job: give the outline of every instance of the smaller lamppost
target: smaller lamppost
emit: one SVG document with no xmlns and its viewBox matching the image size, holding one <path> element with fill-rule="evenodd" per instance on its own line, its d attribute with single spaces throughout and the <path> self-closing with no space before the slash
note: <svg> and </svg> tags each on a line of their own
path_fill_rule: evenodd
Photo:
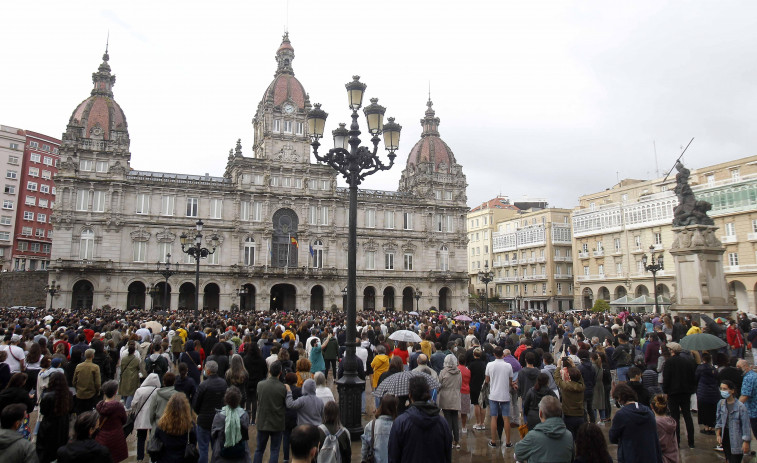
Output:
<svg viewBox="0 0 757 463">
<path fill-rule="evenodd" d="M 165 263 L 157 262 L 156 266 L 157 272 L 165 278 L 165 282 L 163 290 L 164 292 L 164 301 L 163 310 L 170 310 L 170 305 L 168 287 L 168 281 L 171 276 L 178 272 L 178 262 L 172 265 L 170 262 L 171 257 L 170 253 L 166 254 Z"/>
<path fill-rule="evenodd" d="M 414 297 L 416 301 L 416 311 L 419 311 L 419 300 L 422 296 L 422 292 L 418 289 L 416 289 L 414 295 Z"/>
<path fill-rule="evenodd" d="M 649 251 L 650 256 L 649 259 L 646 253 L 642 256 L 642 263 L 645 270 L 651 272 L 653 276 L 653 281 L 655 305 L 655 313 L 660 314 L 661 313 L 659 304 L 657 282 L 656 284 L 656 276 L 657 272 L 664 270 L 663 251 L 656 252 L 655 246 L 650 246 Z"/>
<path fill-rule="evenodd" d="M 200 264 L 200 260 L 207 257 L 215 252 L 219 244 L 219 238 L 216 234 L 211 235 L 210 244 L 211 249 L 202 246 L 202 236 L 203 223 L 201 219 L 196 222 L 196 232 L 193 243 L 187 233 L 182 233 L 180 236 L 181 248 L 183 252 L 193 257 L 196 261 L 195 290 L 195 305 L 194 312 L 195 318 L 199 317 L 199 286 Z"/>
<path fill-rule="evenodd" d="M 157 285 L 150 284 L 149 289 L 148 288 L 148 293 L 150 296 L 151 303 L 151 307 L 150 310 L 152 311 L 154 308 L 154 299 L 155 297 L 159 292 Z"/>
<path fill-rule="evenodd" d="M 493 279 L 493 272 L 489 270 L 488 262 L 485 266 L 484 271 L 479 271 L 478 275 L 481 282 L 485 284 L 485 295 L 484 293 L 485 306 L 484 311 L 488 313 L 488 285 Z"/>
<path fill-rule="evenodd" d="M 60 291 L 61 287 L 59 284 L 57 286 L 55 280 L 52 281 L 52 282 L 44 287 L 44 291 L 48 294 L 50 295 L 50 304 L 49 309 L 52 310 L 53 308 L 53 297 Z"/>
<path fill-rule="evenodd" d="M 248 289 L 245 285 L 240 288 L 236 288 L 235 292 L 237 297 L 239 300 L 239 308 L 241 311 L 242 307 L 242 302 L 243 298 L 245 298 L 248 293 Z M 246 308 L 246 303 L 245 306 Z"/>
<path fill-rule="evenodd" d="M 346 309 L 347 303 L 347 296 L 348 290 L 346 286 L 341 290 L 341 291 L 343 298 L 343 309 Z"/>
</svg>

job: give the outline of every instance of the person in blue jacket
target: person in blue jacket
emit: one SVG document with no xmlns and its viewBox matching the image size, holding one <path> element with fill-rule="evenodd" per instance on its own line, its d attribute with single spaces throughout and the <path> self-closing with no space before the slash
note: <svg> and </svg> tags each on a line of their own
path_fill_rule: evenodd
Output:
<svg viewBox="0 0 757 463">
<path fill-rule="evenodd" d="M 619 463 L 651 463 L 662 462 L 662 454 L 657 433 L 655 415 L 649 408 L 637 402 L 637 397 L 632 388 L 625 383 L 618 383 L 613 391 L 612 396 L 621 406 L 614 416 L 609 434 L 610 443 L 618 445 L 617 456 Z"/>
<path fill-rule="evenodd" d="M 736 387 L 731 380 L 722 380 L 720 386 L 720 393 L 722 398 L 717 405 L 717 411 L 715 429 L 718 444 L 722 446 L 726 461 L 730 463 L 741 462 L 744 455 L 750 453 L 751 427 L 748 410 L 745 405 L 734 396 Z"/>
</svg>

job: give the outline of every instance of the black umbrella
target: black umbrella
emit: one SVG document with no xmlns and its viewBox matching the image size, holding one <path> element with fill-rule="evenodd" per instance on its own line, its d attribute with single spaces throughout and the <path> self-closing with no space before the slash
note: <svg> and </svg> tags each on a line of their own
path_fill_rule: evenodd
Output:
<svg viewBox="0 0 757 463">
<path fill-rule="evenodd" d="M 710 317 L 706 315 L 700 315 L 700 318 L 704 321 L 709 332 L 715 335 L 721 335 L 725 330 L 725 328 L 717 323 Z"/>
<path fill-rule="evenodd" d="M 601 341 L 605 339 L 613 339 L 612 333 L 604 327 L 598 326 L 590 326 L 582 331 L 586 338 L 590 339 L 594 337 L 598 337 Z"/>
</svg>

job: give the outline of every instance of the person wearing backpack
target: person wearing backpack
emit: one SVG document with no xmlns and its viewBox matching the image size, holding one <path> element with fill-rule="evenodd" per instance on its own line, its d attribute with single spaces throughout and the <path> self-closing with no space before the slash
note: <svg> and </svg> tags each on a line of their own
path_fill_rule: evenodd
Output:
<svg viewBox="0 0 757 463">
<path fill-rule="evenodd" d="M 155 343 L 152 347 L 152 353 L 145 360 L 145 370 L 147 375 L 154 373 L 157 374 L 162 387 L 162 380 L 164 376 L 169 370 L 169 364 L 167 359 L 162 354 L 162 347 L 160 343 Z"/>
<path fill-rule="evenodd" d="M 216 413 L 211 427 L 212 459 L 213 463 L 238 462 L 251 463 L 252 460 L 248 443 L 249 436 L 248 432 L 249 416 L 241 406 L 241 391 L 235 386 L 229 386 L 224 395 L 224 405 L 221 410 Z"/>
<path fill-rule="evenodd" d="M 324 418 L 323 423 L 318 427 L 320 436 L 320 447 L 317 460 L 317 463 L 347 463 L 351 461 L 351 440 L 349 431 L 341 424 L 339 416 L 339 407 L 334 401 L 330 401 L 325 405 L 323 413 Z"/>
<path fill-rule="evenodd" d="M 620 333 L 618 336 L 618 345 L 613 352 L 612 359 L 616 366 L 617 378 L 618 381 L 628 381 L 628 370 L 632 365 L 633 357 L 632 359 L 631 350 L 628 344 L 628 336 L 624 333 Z"/>
</svg>

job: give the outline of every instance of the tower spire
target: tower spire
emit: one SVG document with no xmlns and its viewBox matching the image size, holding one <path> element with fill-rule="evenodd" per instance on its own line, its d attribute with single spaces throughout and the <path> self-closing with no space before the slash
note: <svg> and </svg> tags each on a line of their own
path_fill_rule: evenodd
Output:
<svg viewBox="0 0 757 463">
<path fill-rule="evenodd" d="M 292 65 L 292 61 L 294 58 L 294 50 L 289 39 L 288 31 L 285 32 L 282 38 L 282 42 L 276 53 L 277 70 L 275 75 L 286 74 L 294 75 Z"/>
<path fill-rule="evenodd" d="M 109 53 L 108 55 L 109 39 L 106 42 L 106 50 L 102 57 L 102 62 L 99 66 L 97 72 L 92 74 L 92 78 L 94 86 L 93 90 L 91 91 L 91 95 L 103 95 L 111 98 L 113 97 L 112 88 L 115 83 L 115 76 L 111 75 L 111 69 L 109 63 Z"/>
<path fill-rule="evenodd" d="M 427 102 L 427 109 L 425 113 L 425 117 L 421 121 L 423 129 L 421 136 L 424 137 L 431 135 L 439 136 L 438 127 L 440 122 L 439 118 L 435 116 L 435 112 L 433 108 L 432 109 L 433 103 L 430 97 L 430 90 L 429 92 L 429 98 Z"/>
</svg>

